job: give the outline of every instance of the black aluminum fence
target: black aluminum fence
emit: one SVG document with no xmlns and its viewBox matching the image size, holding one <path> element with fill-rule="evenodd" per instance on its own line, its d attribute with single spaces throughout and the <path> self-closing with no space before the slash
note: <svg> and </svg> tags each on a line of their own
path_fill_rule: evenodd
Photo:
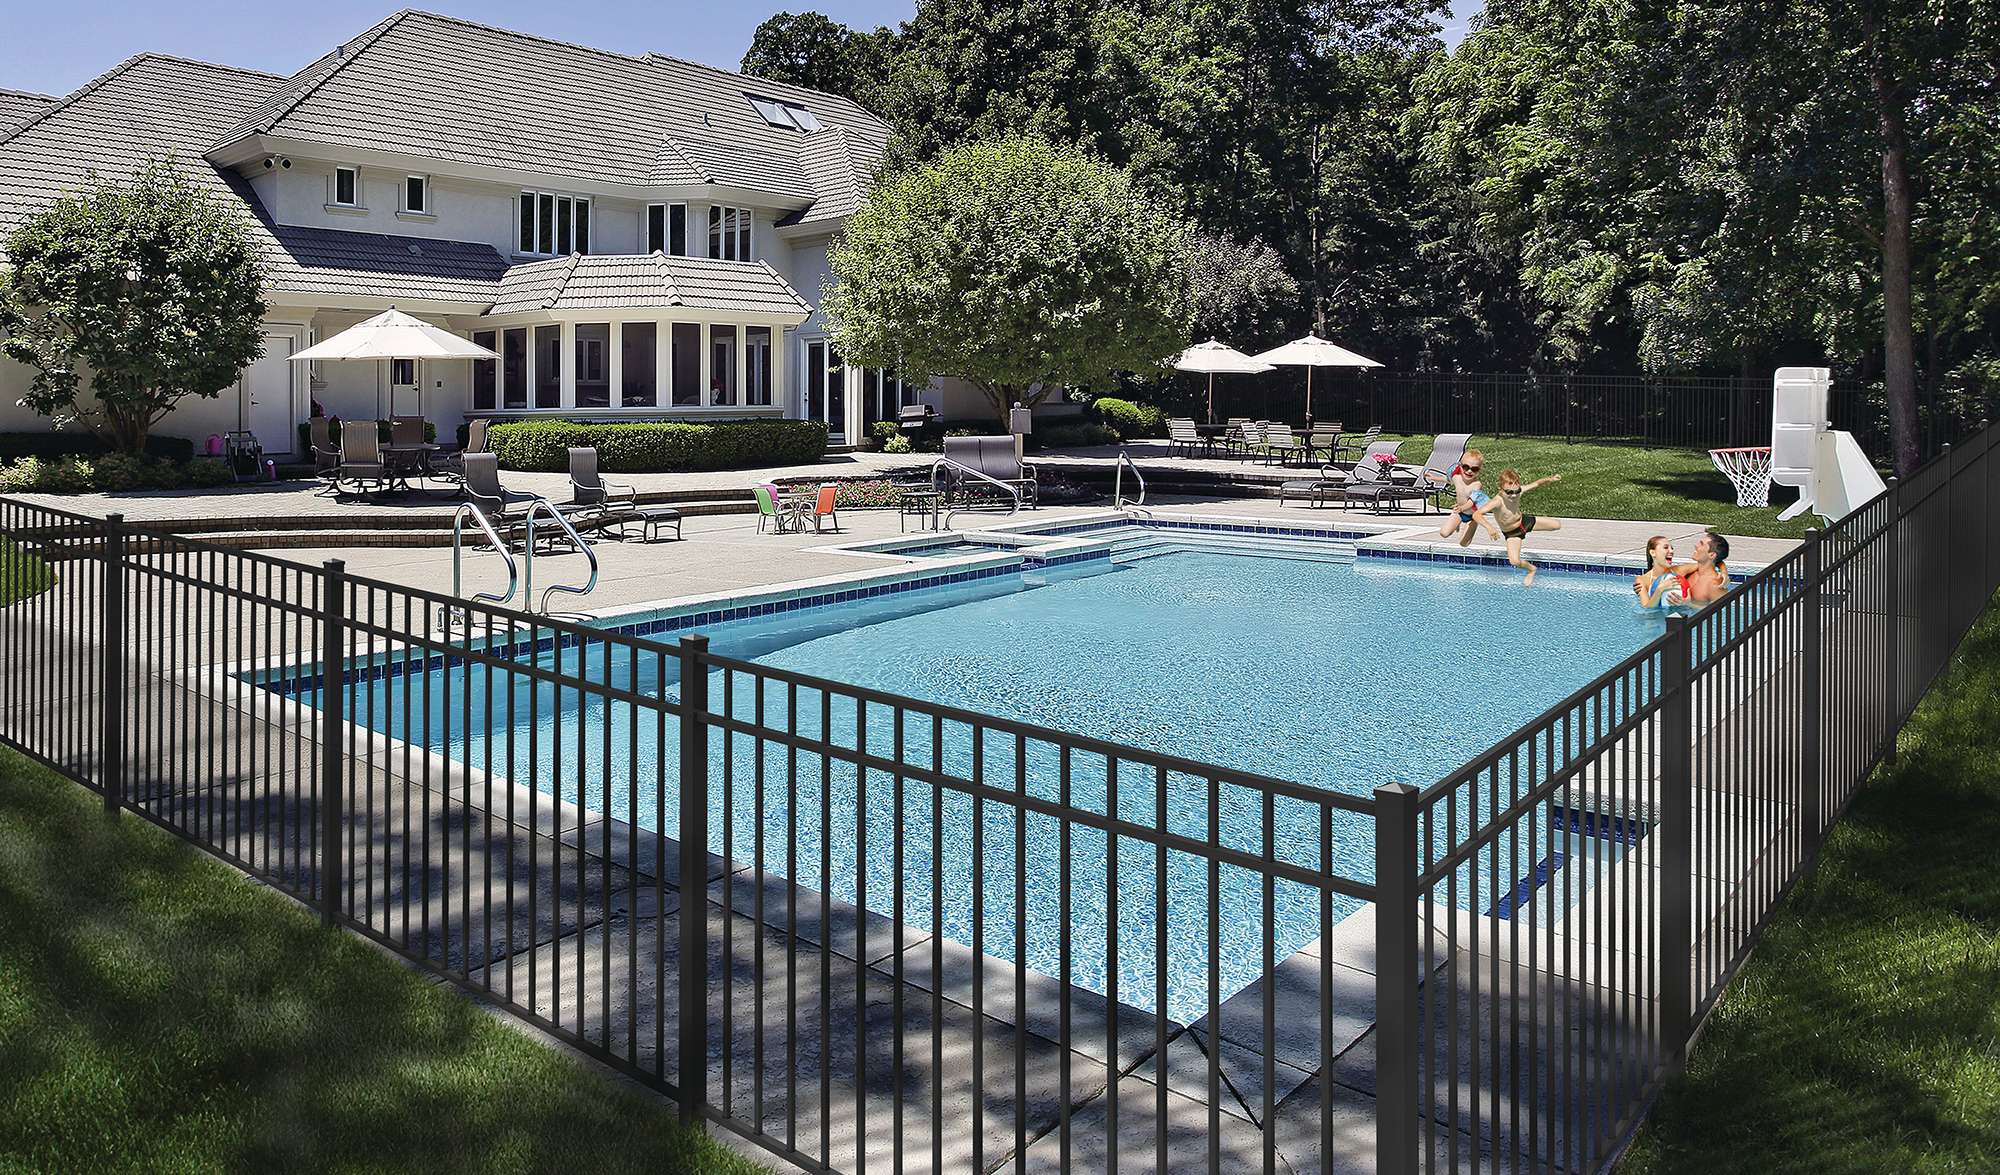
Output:
<svg viewBox="0 0 2000 1175">
<path fill-rule="evenodd" d="M 1781 900 L 2000 583 L 1999 451 L 1989 428 L 1809 541 L 1692 620 L 1670 620 L 1668 634 L 1434 786 L 1378 790 L 1379 1108 L 1383 1171 L 1456 1170 L 1485 1154 L 1497 1169 L 1595 1171 L 1608 1159 L 1656 1088 L 1682 1063 L 1689 1042 Z"/>
<path fill-rule="evenodd" d="M 1694 450 L 1768 444 L 1771 430 L 1771 378 L 1576 375 L 1559 373 L 1397 373 L 1315 370 L 1309 411 L 1320 424 L 1337 421 L 1352 432 L 1380 423 L 1389 432 L 1424 434 L 1466 432 L 1482 437 L 1528 436 Z M 1307 411 L 1302 377 L 1277 384 L 1277 376 L 1262 376 L 1257 387 L 1233 387 L 1217 395 L 1220 413 L 1302 421 Z M 1855 433 L 1878 450 L 1887 427 L 1879 399 L 1871 400 L 1859 385 L 1838 381 L 1829 394 L 1829 410 L 1836 428 Z M 1940 414 L 1933 430 L 1937 444 L 1954 439 L 1959 431 Z"/>
<path fill-rule="evenodd" d="M 0 611 L 0 739 L 462 986 L 675 1098 L 685 1118 L 714 1121 L 812 1170 L 1313 1170 L 1377 1162 L 1377 1170 L 1598 1169 L 1666 1075 L 1777 902 L 2000 580 L 1991 430 L 1829 530 L 1440 783 L 1351 797 L 721 657 L 695 637 L 676 645 L 481 605 L 25 504 L 0 501 L 10 577 L 49 567 L 55 584 Z"/>
</svg>

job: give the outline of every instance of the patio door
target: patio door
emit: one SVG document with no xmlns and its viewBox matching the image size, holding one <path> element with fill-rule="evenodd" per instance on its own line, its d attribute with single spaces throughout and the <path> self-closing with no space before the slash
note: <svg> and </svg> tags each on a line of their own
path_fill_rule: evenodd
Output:
<svg viewBox="0 0 2000 1175">
<path fill-rule="evenodd" d="M 299 365 L 290 362 L 290 356 L 303 345 L 303 328 L 286 328 L 265 331 L 263 354 L 243 370 L 238 386 L 238 428 L 253 432 L 266 453 L 274 455 L 291 454 L 297 447 L 296 422 L 303 417 L 295 404 Z"/>
<path fill-rule="evenodd" d="M 845 369 L 840 358 L 829 343 L 822 341 L 807 342 L 806 387 L 805 391 L 807 418 L 828 423 L 831 440 L 844 440 L 847 427 L 846 414 Z"/>
<path fill-rule="evenodd" d="M 401 358 L 390 360 L 391 374 L 389 393 L 389 416 L 423 415 L 420 363 L 415 359 Z"/>
</svg>

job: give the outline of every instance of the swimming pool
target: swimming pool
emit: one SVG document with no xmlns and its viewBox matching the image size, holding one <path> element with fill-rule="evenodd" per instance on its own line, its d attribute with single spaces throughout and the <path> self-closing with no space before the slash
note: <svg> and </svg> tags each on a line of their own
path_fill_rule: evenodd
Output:
<svg viewBox="0 0 2000 1175">
<path fill-rule="evenodd" d="M 856 591 L 843 601 L 686 623 L 726 656 L 1362 796 L 1387 780 L 1429 784 L 1659 634 L 1661 618 L 1637 610 L 1625 576 L 1551 568 L 1528 590 L 1513 569 L 1357 556 L 1349 543 L 1150 531 L 1080 574 L 1037 582 L 1013 555 L 917 591 Z M 738 781 L 730 802 L 712 789 L 712 849 L 744 862 L 759 854 L 768 870 L 851 901 L 866 887 L 869 906 L 883 914 L 900 878 L 905 922 L 984 949 L 1058 975 L 1059 927 L 1070 926 L 1071 980 L 1101 993 L 1108 987 L 1106 837 L 1073 828 L 1066 886 L 1052 822 L 906 785 L 901 839 L 881 816 L 897 799 L 891 776 L 830 769 L 808 756 L 781 792 L 758 793 L 744 746 L 717 744 L 710 778 Z M 392 738 L 456 728 L 462 737 L 433 748 L 645 827 L 673 823 L 674 797 L 653 795 L 651 780 L 676 780 L 678 746 L 629 717 L 506 672 L 474 667 L 391 681 L 360 720 Z M 1259 878 L 1225 867 L 1214 892 L 1202 861 L 1169 855 L 1168 1014 L 1185 1021 L 1204 1008 L 1211 977 L 1227 997 L 1261 972 L 1264 918 Z M 1120 905 L 1117 936 L 1121 999 L 1150 1007 L 1157 932 L 1151 901 Z M 1318 892 L 1279 884 L 1272 931 L 1280 959 L 1321 933 Z M 1254 850 L 1268 831 L 1260 805 L 1225 794 L 1214 817 L 1223 840 Z M 1359 880 L 1372 876 L 1372 827 L 1358 816 L 1332 829 L 1337 870 Z M 1201 781 L 1169 778 L 1168 823 L 1196 831 L 1211 819 Z M 1121 889 L 1150 893 L 1159 864 L 1152 846 L 1121 840 L 1116 857 Z M 1314 813 L 1279 803 L 1271 814 L 1276 842 L 1318 848 Z M 493 733 L 441 720 L 509 696 L 516 722 Z M 1148 779 L 1121 780 L 1120 811 L 1150 821 L 1157 798 Z M 1597 869 L 1608 853 L 1551 831 L 1546 849 Z M 1021 893 L 977 891 L 975 859 L 993 876 L 1013 878 L 1016 853 L 1027 863 Z M 610 679 L 674 696 L 680 684 L 614 661 Z M 950 773 L 970 778 L 975 751 L 964 738 L 950 738 L 937 754 Z M 603 646 L 544 652 L 544 664 L 598 659 L 588 676 L 603 680 Z M 1104 804 L 1103 772 L 1073 776 L 1078 805 Z M 1210 976 L 1206 934 L 1216 909 L 1230 936 Z M 822 734 L 817 698 L 799 704 L 802 736 Z M 840 709 L 823 732 L 851 740 L 854 719 Z M 926 732 L 910 731 L 904 750 L 927 761 Z M 888 723 L 870 724 L 869 745 L 882 749 Z M 643 629 L 658 618 L 625 616 L 616 626 Z M 755 700 L 738 695 L 734 712 L 748 719 Z M 974 901 L 982 902 L 983 934 L 974 933 Z M 1017 902 L 1026 931 L 1017 945 Z"/>
</svg>

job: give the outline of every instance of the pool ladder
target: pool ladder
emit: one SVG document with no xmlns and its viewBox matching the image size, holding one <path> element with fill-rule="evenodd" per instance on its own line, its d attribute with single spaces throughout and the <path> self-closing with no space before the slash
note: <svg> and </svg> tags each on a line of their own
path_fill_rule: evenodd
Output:
<svg viewBox="0 0 2000 1175">
<path fill-rule="evenodd" d="M 1125 509 L 1122 486 L 1124 470 L 1130 468 L 1138 487 L 1137 495 L 1133 500 L 1133 509 L 1128 512 L 1144 517 L 1150 517 L 1150 512 L 1143 509 L 1146 493 L 1146 488 L 1143 476 L 1129 455 L 1129 451 L 1121 448 L 1115 468 L 1113 509 Z"/>
<path fill-rule="evenodd" d="M 475 601 L 487 601 L 502 605 L 509 603 L 519 591 L 525 604 L 533 601 L 533 578 L 537 517 L 544 514 L 588 561 L 590 570 L 588 581 L 584 585 L 552 584 L 544 589 L 538 610 L 546 613 L 550 596 L 559 591 L 582 596 L 594 590 L 599 574 L 598 558 L 573 526 L 547 498 L 538 496 L 531 499 L 527 511 L 519 520 L 525 527 L 525 544 L 519 564 L 489 517 L 475 502 L 460 503 L 453 520 L 453 597 L 463 599 L 463 538 L 468 518 L 477 525 L 487 541 L 506 563 L 508 574 L 508 588 L 504 595 L 481 591 L 470 597 Z M 453 612 L 465 616 L 463 610 L 452 609 L 445 613 L 445 623 Z"/>
</svg>

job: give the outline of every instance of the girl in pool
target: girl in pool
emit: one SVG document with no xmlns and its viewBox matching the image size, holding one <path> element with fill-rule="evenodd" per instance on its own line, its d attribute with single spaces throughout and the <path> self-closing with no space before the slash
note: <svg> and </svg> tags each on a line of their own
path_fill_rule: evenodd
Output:
<svg viewBox="0 0 2000 1175">
<path fill-rule="evenodd" d="M 1685 603 L 1690 593 L 1687 581 L 1675 573 L 1672 545 L 1664 535 L 1649 538 L 1646 548 L 1648 568 L 1634 578 L 1633 585 L 1642 608 L 1649 608 Z"/>
<path fill-rule="evenodd" d="M 1479 450 L 1467 450 L 1459 466 L 1452 471 L 1450 479 L 1455 495 L 1455 501 L 1438 532 L 1440 538 L 1449 538 L 1456 532 L 1460 532 L 1459 545 L 1468 547 L 1479 525 L 1474 510 L 1489 501 L 1489 495 L 1483 491 L 1480 473 L 1483 466 L 1483 457 Z M 1501 537 L 1498 529 L 1488 520 L 1487 529 L 1496 540 Z"/>
<path fill-rule="evenodd" d="M 1539 530 L 1560 530 L 1560 520 L 1523 513 L 1521 503 L 1524 494 L 1541 486 L 1562 481 L 1560 475 L 1552 475 L 1524 485 L 1517 471 L 1509 469 L 1501 472 L 1500 493 L 1475 509 L 1475 518 L 1483 520 L 1492 515 L 1490 525 L 1497 524 L 1505 540 L 1510 564 L 1528 571 L 1522 586 L 1532 585 L 1538 569 L 1521 555 L 1523 542 L 1528 533 Z"/>
</svg>

